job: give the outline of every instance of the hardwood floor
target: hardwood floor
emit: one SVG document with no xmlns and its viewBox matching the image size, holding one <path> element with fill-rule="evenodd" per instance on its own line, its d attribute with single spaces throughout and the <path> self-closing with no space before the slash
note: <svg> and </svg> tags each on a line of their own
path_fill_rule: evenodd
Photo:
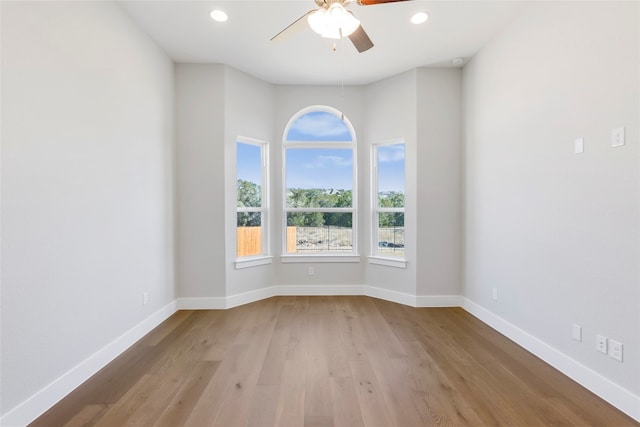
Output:
<svg viewBox="0 0 640 427">
<path fill-rule="evenodd" d="M 639 424 L 459 308 L 412 308 L 367 297 L 277 297 L 224 311 L 179 311 L 30 425 L 35 426 L 227 426 L 405 426 L 635 426 Z"/>
</svg>

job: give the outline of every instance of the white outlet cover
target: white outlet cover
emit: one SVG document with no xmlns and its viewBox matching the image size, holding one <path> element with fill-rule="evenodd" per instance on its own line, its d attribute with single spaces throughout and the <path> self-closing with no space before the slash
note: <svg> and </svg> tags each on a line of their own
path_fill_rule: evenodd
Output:
<svg viewBox="0 0 640 427">
<path fill-rule="evenodd" d="M 607 354 L 607 338 L 601 335 L 597 335 L 596 338 L 596 349 L 600 352 L 606 354 Z"/>
<path fill-rule="evenodd" d="M 583 138 L 579 138 L 574 141 L 574 150 L 575 154 L 579 154 L 584 153 L 584 140 Z"/>
<path fill-rule="evenodd" d="M 609 340 L 609 344 L 608 355 L 615 360 L 622 362 L 623 360 L 623 344 L 614 340 Z"/>
<path fill-rule="evenodd" d="M 611 143 L 612 147 L 617 147 L 625 145 L 625 128 L 623 127 L 618 127 L 620 128 L 616 128 L 612 129 L 612 139 Z"/>
</svg>

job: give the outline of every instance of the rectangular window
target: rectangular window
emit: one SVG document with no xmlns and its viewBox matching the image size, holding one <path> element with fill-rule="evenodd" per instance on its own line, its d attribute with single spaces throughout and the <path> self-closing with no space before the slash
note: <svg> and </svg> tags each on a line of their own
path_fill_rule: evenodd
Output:
<svg viewBox="0 0 640 427">
<path fill-rule="evenodd" d="M 354 213 L 353 198 L 353 148 L 322 148 L 307 146 L 303 148 L 285 148 L 286 190 L 286 221 L 287 231 L 286 254 L 350 254 L 354 252 L 353 220 Z"/>
<path fill-rule="evenodd" d="M 372 185 L 373 215 L 372 222 L 373 226 L 372 245 L 372 252 L 373 256 L 404 258 L 405 252 L 405 230 L 404 226 L 405 200 L 405 141 L 394 141 L 373 145 Z"/>
<path fill-rule="evenodd" d="M 239 138 L 236 145 L 237 151 L 237 187 L 237 258 L 267 256 L 269 247 L 267 227 L 268 203 L 267 143 L 246 138 Z"/>
</svg>

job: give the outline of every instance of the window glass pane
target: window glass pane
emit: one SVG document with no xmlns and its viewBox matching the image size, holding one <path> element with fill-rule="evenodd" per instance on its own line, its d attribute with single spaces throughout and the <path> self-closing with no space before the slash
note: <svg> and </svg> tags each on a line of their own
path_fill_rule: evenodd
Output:
<svg viewBox="0 0 640 427">
<path fill-rule="evenodd" d="M 237 143 L 237 207 L 262 207 L 261 195 L 262 175 L 262 168 L 261 147 L 257 145 L 241 143 Z"/>
<path fill-rule="evenodd" d="M 391 256 L 395 256 L 404 257 L 404 213 L 399 212 L 395 213 L 378 213 L 378 252 L 380 255 Z"/>
<path fill-rule="evenodd" d="M 404 207 L 405 175 L 405 144 L 395 144 L 393 145 L 381 145 L 377 147 L 378 197 L 378 207 Z"/>
<path fill-rule="evenodd" d="M 258 255 L 262 254 L 262 229 L 261 225 L 262 219 L 262 214 L 259 212 L 237 212 L 237 257 Z"/>
<path fill-rule="evenodd" d="M 287 217 L 287 253 L 318 253 L 322 252 L 341 253 L 352 253 L 353 247 L 352 213 L 330 213 L 324 212 L 302 213 L 296 213 L 288 212 Z"/>
<path fill-rule="evenodd" d="M 349 129 L 341 119 L 341 118 L 331 113 L 320 111 L 314 111 L 300 116 L 296 121 L 292 123 L 287 134 L 287 141 L 352 141 L 352 136 Z"/>
<path fill-rule="evenodd" d="M 286 150 L 286 173 L 287 207 L 352 207 L 353 176 L 353 149 L 323 149 L 319 148 L 303 149 L 293 148 Z"/>
</svg>

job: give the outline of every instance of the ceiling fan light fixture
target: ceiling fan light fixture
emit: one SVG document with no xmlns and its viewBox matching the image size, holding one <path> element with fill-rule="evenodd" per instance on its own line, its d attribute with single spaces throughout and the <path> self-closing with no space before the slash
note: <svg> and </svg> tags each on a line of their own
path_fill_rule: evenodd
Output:
<svg viewBox="0 0 640 427">
<path fill-rule="evenodd" d="M 339 39 L 350 35 L 360 26 L 360 22 L 351 12 L 347 10 L 339 3 L 332 3 L 328 9 L 319 9 L 308 16 L 307 20 L 313 31 L 326 38 Z"/>
</svg>

